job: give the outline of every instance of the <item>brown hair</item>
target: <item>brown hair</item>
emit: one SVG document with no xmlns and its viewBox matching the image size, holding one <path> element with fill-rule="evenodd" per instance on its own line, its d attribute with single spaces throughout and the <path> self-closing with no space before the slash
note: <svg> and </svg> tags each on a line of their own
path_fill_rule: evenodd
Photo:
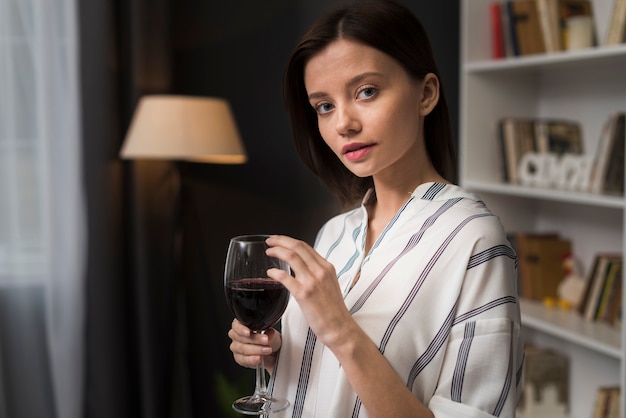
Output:
<svg viewBox="0 0 626 418">
<path fill-rule="evenodd" d="M 440 96 L 438 104 L 425 119 L 424 126 L 425 145 L 429 158 L 439 174 L 451 182 L 455 180 L 456 158 L 449 113 L 440 76 L 428 37 L 422 25 L 414 14 L 403 6 L 390 0 L 377 0 L 356 2 L 319 18 L 304 35 L 293 52 L 286 68 L 283 83 L 283 92 L 296 149 L 304 164 L 327 185 L 345 205 L 357 203 L 368 188 L 373 187 L 372 177 L 360 178 L 349 171 L 325 143 L 319 132 L 316 113 L 309 103 L 304 82 L 304 68 L 311 58 L 337 39 L 350 39 L 375 48 L 395 59 L 413 79 L 422 80 L 427 73 L 434 73 L 440 80 Z"/>
</svg>

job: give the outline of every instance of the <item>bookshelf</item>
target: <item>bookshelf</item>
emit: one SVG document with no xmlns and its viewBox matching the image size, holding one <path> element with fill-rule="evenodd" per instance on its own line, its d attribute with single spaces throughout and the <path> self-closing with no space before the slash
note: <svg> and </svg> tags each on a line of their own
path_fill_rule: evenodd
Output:
<svg viewBox="0 0 626 418">
<path fill-rule="evenodd" d="M 510 184 L 503 182 L 501 151 L 497 141 L 496 120 L 506 116 L 563 118 L 578 120 L 582 125 L 585 154 L 594 155 L 604 120 L 614 111 L 626 111 L 626 44 L 492 60 L 491 55 L 491 40 L 489 6 L 493 0 L 461 0 L 460 130 L 459 135 L 460 185 L 480 195 L 501 219 L 507 231 L 555 231 L 572 242 L 573 252 L 587 274 L 597 252 L 621 252 L 626 246 L 626 199 L 620 196 L 537 188 Z M 592 416 L 597 387 L 617 384 L 626 388 L 626 333 L 622 324 L 619 328 L 585 321 L 576 313 L 547 308 L 538 302 L 521 301 L 524 337 L 530 342 L 558 350 L 570 358 L 570 418 L 587 418 Z M 594 19 L 599 45 L 603 44 L 611 16 L 614 0 L 593 0 Z M 621 417 L 626 418 L 626 392 L 621 399 Z"/>
</svg>

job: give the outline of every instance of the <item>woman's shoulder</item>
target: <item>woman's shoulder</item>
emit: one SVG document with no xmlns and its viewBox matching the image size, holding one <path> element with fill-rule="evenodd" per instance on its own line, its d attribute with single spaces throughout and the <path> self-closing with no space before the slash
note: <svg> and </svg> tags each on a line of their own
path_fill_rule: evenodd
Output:
<svg viewBox="0 0 626 418">
<path fill-rule="evenodd" d="M 461 187 L 453 184 L 433 183 L 417 189 L 414 195 L 422 199 L 426 199 L 435 203 L 430 211 L 434 217 L 441 216 L 441 220 L 445 220 L 447 225 L 465 238 L 471 237 L 478 240 L 488 239 L 498 241 L 506 240 L 506 233 L 498 215 L 490 210 L 486 203 L 476 194 Z"/>
</svg>

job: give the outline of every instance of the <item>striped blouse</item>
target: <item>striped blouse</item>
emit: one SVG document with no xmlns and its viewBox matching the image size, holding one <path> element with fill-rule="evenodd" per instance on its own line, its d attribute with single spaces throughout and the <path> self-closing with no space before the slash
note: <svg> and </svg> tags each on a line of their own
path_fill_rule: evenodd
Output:
<svg viewBox="0 0 626 418">
<path fill-rule="evenodd" d="M 368 219 L 365 204 L 328 221 L 318 233 L 315 249 L 335 266 L 345 303 L 353 317 L 373 341 L 412 393 L 433 411 L 436 417 L 513 417 L 520 390 L 523 349 L 520 333 L 520 316 L 516 284 L 516 258 L 499 221 L 479 198 L 457 186 L 438 183 L 427 183 L 419 186 L 381 234 L 368 253 L 364 253 Z M 321 344 L 309 328 L 296 302 L 292 299 L 282 319 L 282 348 L 269 386 L 274 395 L 289 399 L 291 408 L 272 417 L 356 418 L 369 416 L 332 352 Z M 352 289 L 351 282 L 359 271 L 361 276 Z M 363 203 L 374 197 L 371 190 L 364 198 Z"/>
</svg>

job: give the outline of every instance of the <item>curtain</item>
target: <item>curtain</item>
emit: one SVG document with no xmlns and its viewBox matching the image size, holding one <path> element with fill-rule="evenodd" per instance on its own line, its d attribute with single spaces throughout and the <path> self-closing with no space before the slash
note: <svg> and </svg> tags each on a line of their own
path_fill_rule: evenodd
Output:
<svg viewBox="0 0 626 418">
<path fill-rule="evenodd" d="M 81 177 L 80 120 L 76 7 L 74 0 L 0 0 L 0 153 L 0 417 L 78 418 L 82 414 L 83 336 L 83 292 L 86 232 Z"/>
</svg>

